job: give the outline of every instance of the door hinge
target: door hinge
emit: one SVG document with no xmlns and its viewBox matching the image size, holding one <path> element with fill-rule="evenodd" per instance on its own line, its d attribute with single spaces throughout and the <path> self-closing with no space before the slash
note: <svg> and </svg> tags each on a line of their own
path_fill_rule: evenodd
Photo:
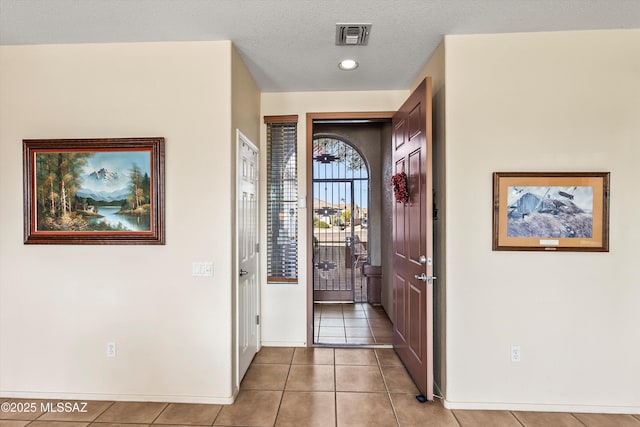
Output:
<svg viewBox="0 0 640 427">
<path fill-rule="evenodd" d="M 260 325 L 260 315 L 256 315 L 256 325 Z"/>
<path fill-rule="evenodd" d="M 256 243 L 255 246 L 255 252 L 259 252 L 259 243 Z"/>
</svg>

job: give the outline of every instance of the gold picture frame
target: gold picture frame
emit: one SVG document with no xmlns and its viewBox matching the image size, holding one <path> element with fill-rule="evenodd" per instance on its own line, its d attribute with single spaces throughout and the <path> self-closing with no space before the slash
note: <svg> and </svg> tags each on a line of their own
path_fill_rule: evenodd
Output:
<svg viewBox="0 0 640 427">
<path fill-rule="evenodd" d="M 533 172 L 494 172 L 493 177 L 493 251 L 586 251 L 609 252 L 609 172 Z"/>
</svg>

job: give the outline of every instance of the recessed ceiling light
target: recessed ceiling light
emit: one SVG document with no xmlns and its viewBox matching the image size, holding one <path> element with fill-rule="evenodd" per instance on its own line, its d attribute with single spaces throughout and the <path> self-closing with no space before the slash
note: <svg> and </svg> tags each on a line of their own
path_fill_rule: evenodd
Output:
<svg viewBox="0 0 640 427">
<path fill-rule="evenodd" d="M 349 71 L 354 70 L 359 66 L 358 62 L 352 59 L 344 59 L 338 65 L 341 70 Z"/>
</svg>

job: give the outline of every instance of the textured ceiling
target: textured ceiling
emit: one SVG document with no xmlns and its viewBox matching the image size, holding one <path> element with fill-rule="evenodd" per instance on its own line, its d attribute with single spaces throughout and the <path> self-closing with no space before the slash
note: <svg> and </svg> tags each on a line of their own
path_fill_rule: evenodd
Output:
<svg viewBox="0 0 640 427">
<path fill-rule="evenodd" d="M 232 40 L 263 92 L 289 91 L 408 89 L 445 34 L 461 34 L 640 28 L 640 0 L 301 0 L 0 0 L 0 44 L 90 43 L 168 41 Z M 368 46 L 335 46 L 335 24 L 344 22 L 373 23 Z M 337 63 L 348 56 L 360 62 L 360 68 L 351 72 L 339 71 Z"/>
</svg>

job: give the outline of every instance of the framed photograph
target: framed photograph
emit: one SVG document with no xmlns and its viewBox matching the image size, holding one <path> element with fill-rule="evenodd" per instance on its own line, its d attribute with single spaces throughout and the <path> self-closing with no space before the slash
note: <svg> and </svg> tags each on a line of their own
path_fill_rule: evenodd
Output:
<svg viewBox="0 0 640 427">
<path fill-rule="evenodd" d="M 23 140 L 24 244 L 165 244 L 164 201 L 164 138 L 147 138 Z"/>
<path fill-rule="evenodd" d="M 593 251 L 609 252 L 609 172 L 559 173 L 513 173 L 495 172 L 493 176 L 493 250 Z"/>
</svg>

